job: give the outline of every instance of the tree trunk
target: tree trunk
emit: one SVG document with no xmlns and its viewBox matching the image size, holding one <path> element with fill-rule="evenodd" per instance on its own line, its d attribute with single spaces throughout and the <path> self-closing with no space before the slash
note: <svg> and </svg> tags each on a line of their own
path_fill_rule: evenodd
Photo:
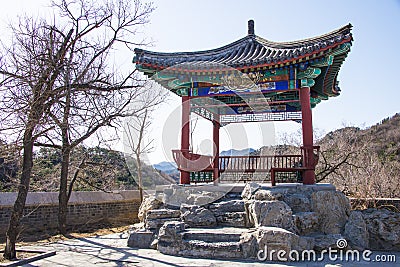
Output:
<svg viewBox="0 0 400 267">
<path fill-rule="evenodd" d="M 31 173 L 32 169 L 33 155 L 33 145 L 34 143 L 32 138 L 33 134 L 33 126 L 26 129 L 23 140 L 23 153 L 22 172 L 20 178 L 20 183 L 18 187 L 18 195 L 13 207 L 6 236 L 6 247 L 3 256 L 7 259 L 11 260 L 16 258 L 16 251 L 15 246 L 17 237 L 19 233 L 19 228 L 20 220 L 23 214 L 26 199 L 29 188 Z"/>
<path fill-rule="evenodd" d="M 60 234 L 66 236 L 67 215 L 68 201 L 69 199 L 67 191 L 68 191 L 68 176 L 70 159 L 71 147 L 69 135 L 69 121 L 71 105 L 71 100 L 70 73 L 69 66 L 68 64 L 64 78 L 66 86 L 67 86 L 65 102 L 63 118 L 61 125 L 62 144 L 62 148 L 61 150 L 62 154 L 61 171 L 60 180 L 59 201 L 58 223 Z"/>
<path fill-rule="evenodd" d="M 67 148 L 63 148 L 62 151 L 62 161 L 60 181 L 59 196 L 59 202 L 58 221 L 59 231 L 62 235 L 66 235 L 67 216 L 68 200 L 68 175 L 70 159 L 70 149 L 69 147 Z"/>
<path fill-rule="evenodd" d="M 138 186 L 140 198 L 140 202 L 144 201 L 143 200 L 143 191 L 142 184 L 143 186 L 142 177 L 142 168 L 141 164 L 140 157 L 141 156 L 137 155 L 137 166 L 138 182 Z"/>
</svg>

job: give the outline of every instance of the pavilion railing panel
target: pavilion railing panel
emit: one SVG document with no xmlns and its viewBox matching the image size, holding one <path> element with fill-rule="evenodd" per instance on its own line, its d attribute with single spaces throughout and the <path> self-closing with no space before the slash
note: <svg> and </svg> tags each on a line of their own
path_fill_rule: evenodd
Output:
<svg viewBox="0 0 400 267">
<path fill-rule="evenodd" d="M 219 164 L 220 182 L 257 181 L 262 182 L 271 181 L 271 176 L 270 172 L 271 168 L 292 169 L 289 171 L 282 171 L 276 174 L 275 178 L 277 182 L 292 182 L 299 181 L 300 173 L 303 164 L 304 150 L 302 155 L 261 155 L 239 156 L 219 156 Z M 213 180 L 212 176 L 213 166 L 213 157 L 195 154 L 188 151 L 185 153 L 180 150 L 173 150 L 173 155 L 179 170 L 187 171 L 191 173 L 191 181 L 196 183 L 199 182 L 209 182 Z M 298 172 L 292 172 L 295 168 L 300 168 Z"/>
<path fill-rule="evenodd" d="M 277 155 L 273 156 L 219 156 L 219 168 L 220 172 L 269 172 L 272 167 L 277 168 L 294 168 L 300 166 L 302 158 L 302 155 Z"/>
<path fill-rule="evenodd" d="M 221 174 L 220 179 L 221 182 L 255 181 L 264 182 L 271 180 L 270 171 L 271 168 L 293 168 L 300 167 L 302 163 L 302 155 L 267 155 L 263 156 L 219 156 L 219 169 Z M 280 180 L 289 182 L 290 181 L 294 182 L 297 181 L 297 175 L 292 173 L 281 173 L 277 179 L 278 183 Z"/>
</svg>

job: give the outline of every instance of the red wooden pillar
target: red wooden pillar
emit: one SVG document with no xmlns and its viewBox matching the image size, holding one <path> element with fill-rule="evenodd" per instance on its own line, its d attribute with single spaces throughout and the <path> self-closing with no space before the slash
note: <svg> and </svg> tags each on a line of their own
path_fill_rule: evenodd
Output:
<svg viewBox="0 0 400 267">
<path fill-rule="evenodd" d="M 184 157 L 188 160 L 190 159 L 189 156 L 190 124 L 190 97 L 188 96 L 182 96 L 182 118 L 181 139 L 181 151 Z M 190 184 L 190 172 L 182 170 L 180 172 L 180 183 L 183 184 Z M 184 162 L 186 161 L 185 159 Z"/>
<path fill-rule="evenodd" d="M 219 173 L 219 134 L 220 126 L 219 119 L 213 121 L 213 147 L 214 151 L 213 152 L 214 157 L 213 166 L 214 164 L 213 173 L 214 183 L 218 183 Z"/>
<path fill-rule="evenodd" d="M 310 87 L 305 87 L 300 89 L 300 97 L 302 116 L 302 126 L 303 148 L 303 166 L 310 169 L 304 171 L 303 180 L 303 184 L 315 184 L 314 156 L 313 153 L 313 134 L 312 119 L 312 115 L 310 101 Z"/>
</svg>

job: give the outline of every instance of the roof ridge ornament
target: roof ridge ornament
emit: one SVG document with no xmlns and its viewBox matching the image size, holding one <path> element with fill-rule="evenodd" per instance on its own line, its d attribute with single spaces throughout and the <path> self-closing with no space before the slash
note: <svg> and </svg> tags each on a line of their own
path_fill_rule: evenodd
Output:
<svg viewBox="0 0 400 267">
<path fill-rule="evenodd" d="M 248 35 L 253 35 L 255 34 L 254 29 L 254 19 L 253 21 L 252 19 L 248 21 Z"/>
</svg>

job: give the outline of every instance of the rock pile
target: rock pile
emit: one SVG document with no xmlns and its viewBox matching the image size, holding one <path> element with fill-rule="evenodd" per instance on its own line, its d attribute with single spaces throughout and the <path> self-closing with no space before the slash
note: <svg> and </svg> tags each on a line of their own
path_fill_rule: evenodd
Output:
<svg viewBox="0 0 400 267">
<path fill-rule="evenodd" d="M 176 185 L 173 189 L 167 189 L 162 199 L 172 199 L 176 204 L 184 198 L 191 200 L 190 204 L 173 205 L 165 204 L 151 195 L 143 201 L 139 211 L 140 226 L 132 230 L 127 244 L 132 247 L 154 248 L 165 254 L 197 257 L 238 258 L 255 258 L 258 252 L 266 247 L 272 250 L 295 251 L 314 250 L 319 252 L 330 247 L 335 248 L 339 239 L 346 239 L 348 243 L 347 249 L 371 249 L 400 250 L 400 214 L 386 210 L 369 209 L 361 211 L 351 210 L 348 198 L 331 185 L 299 185 L 266 187 L 250 182 L 244 188 L 241 195 L 230 193 L 211 203 L 205 201 L 219 194 L 218 190 L 191 195 L 187 188 L 182 188 L 182 193 Z"/>
</svg>

